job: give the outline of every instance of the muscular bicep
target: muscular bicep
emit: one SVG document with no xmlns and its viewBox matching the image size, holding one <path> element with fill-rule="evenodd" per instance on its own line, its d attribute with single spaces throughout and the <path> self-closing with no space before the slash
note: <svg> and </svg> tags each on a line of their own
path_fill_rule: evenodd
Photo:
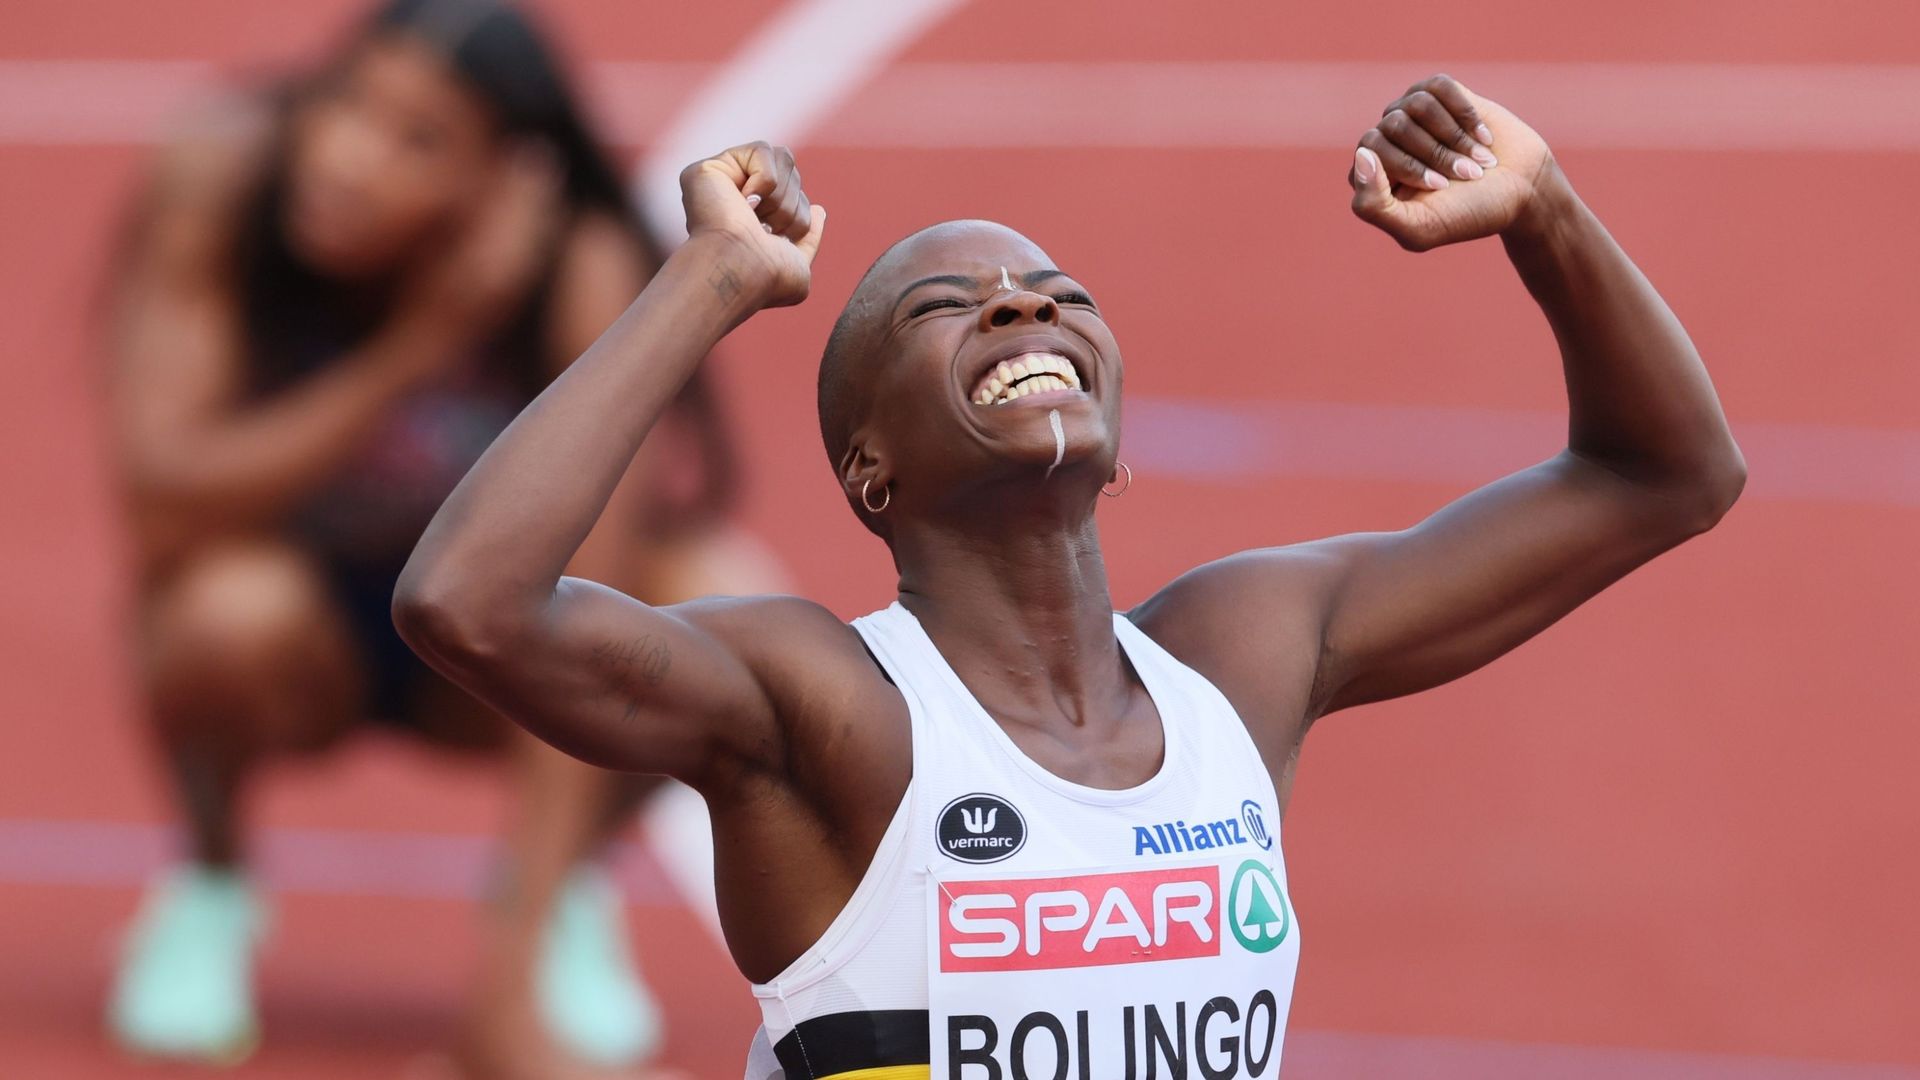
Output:
<svg viewBox="0 0 1920 1080">
<path fill-rule="evenodd" d="M 736 769 L 770 763 L 779 751 L 777 712 L 765 673 L 758 665 L 759 645 L 771 632 L 794 621 L 793 607 L 804 603 L 783 598 L 717 599 L 653 608 L 606 586 L 572 577 L 562 578 L 541 617 L 484 649 L 468 653 L 435 649 L 435 643 L 458 640 L 421 625 L 432 618 L 430 607 L 396 607 L 397 622 L 404 636 L 438 669 L 547 742 L 583 760 L 611 769 L 670 774 L 701 786 Z"/>
<path fill-rule="evenodd" d="M 1157 638 L 1218 685 L 1275 752 L 1289 750 L 1313 719 L 1332 711 L 1428 689 L 1478 669 L 1528 639 L 1636 567 L 1705 526 L 1687 506 L 1568 452 L 1474 491 L 1404 531 L 1345 535 L 1303 544 L 1242 552 L 1184 574 L 1136 612 Z"/>
<path fill-rule="evenodd" d="M 1471 672 L 1524 642 L 1635 568 L 1699 530 L 1691 526 L 1688 508 L 1569 451 L 1475 491 L 1406 531 L 1338 537 L 1308 545 L 1326 574 L 1321 652 L 1315 679 L 1314 710 L 1322 713 L 1419 691 Z"/>
</svg>

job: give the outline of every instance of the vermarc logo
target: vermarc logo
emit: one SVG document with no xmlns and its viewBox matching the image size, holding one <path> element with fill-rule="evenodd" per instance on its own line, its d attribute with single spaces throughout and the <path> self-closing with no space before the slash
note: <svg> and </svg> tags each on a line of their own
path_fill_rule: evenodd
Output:
<svg viewBox="0 0 1920 1080">
<path fill-rule="evenodd" d="M 1027 837 L 1026 825 L 1020 814 L 1007 800 L 993 794 L 973 793 L 953 800 L 941 812 L 937 819 L 936 838 L 940 850 L 949 857 L 968 863 L 991 863 L 1006 859 L 1021 849 Z"/>
<path fill-rule="evenodd" d="M 965 830 L 969 833 L 978 835 L 992 832 L 996 826 L 999 812 L 998 807 L 962 807 L 961 812 L 961 821 Z"/>
</svg>

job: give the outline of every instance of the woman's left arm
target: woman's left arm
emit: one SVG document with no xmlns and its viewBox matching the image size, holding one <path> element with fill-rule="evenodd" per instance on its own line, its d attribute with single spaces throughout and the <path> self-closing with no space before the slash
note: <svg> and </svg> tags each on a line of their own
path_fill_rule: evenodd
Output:
<svg viewBox="0 0 1920 1080">
<path fill-rule="evenodd" d="M 1350 176 L 1355 213 L 1415 252 L 1495 234 L 1550 324 L 1560 347 L 1570 410 L 1568 446 L 1553 458 L 1478 489 L 1404 532 L 1353 535 L 1243 554 L 1200 568 L 1168 588 L 1166 599 L 1232 596 L 1270 622 L 1208 637 L 1230 653 L 1217 661 L 1228 670 L 1263 672 L 1304 640 L 1318 642 L 1314 670 L 1304 718 L 1432 687 L 1477 669 L 1536 634 L 1639 565 L 1716 524 L 1740 494 L 1747 472 L 1705 368 L 1679 320 L 1571 188 L 1540 137 L 1506 110 L 1441 75 L 1412 87 L 1361 140 Z M 1197 616 L 1203 604 L 1176 603 Z"/>
</svg>

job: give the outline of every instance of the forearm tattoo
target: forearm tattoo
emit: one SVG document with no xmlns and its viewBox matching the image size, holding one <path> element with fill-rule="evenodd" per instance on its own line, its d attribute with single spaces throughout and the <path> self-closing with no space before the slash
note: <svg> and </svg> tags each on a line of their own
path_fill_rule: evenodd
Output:
<svg viewBox="0 0 1920 1080">
<path fill-rule="evenodd" d="M 710 286 L 723 302 L 731 303 L 737 298 L 741 290 L 740 283 L 731 270 L 724 266 L 716 266 L 710 273 L 708 279 Z"/>
</svg>

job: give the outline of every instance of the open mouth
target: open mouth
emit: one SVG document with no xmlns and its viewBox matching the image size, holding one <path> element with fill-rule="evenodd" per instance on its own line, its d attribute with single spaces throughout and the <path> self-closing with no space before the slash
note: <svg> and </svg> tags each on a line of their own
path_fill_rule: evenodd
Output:
<svg viewBox="0 0 1920 1080">
<path fill-rule="evenodd" d="M 1001 362 L 984 374 L 970 395 L 973 403 L 980 406 L 1003 405 L 1027 396 L 1058 391 L 1082 391 L 1083 387 L 1078 373 L 1064 355 L 1037 350 Z"/>
</svg>

